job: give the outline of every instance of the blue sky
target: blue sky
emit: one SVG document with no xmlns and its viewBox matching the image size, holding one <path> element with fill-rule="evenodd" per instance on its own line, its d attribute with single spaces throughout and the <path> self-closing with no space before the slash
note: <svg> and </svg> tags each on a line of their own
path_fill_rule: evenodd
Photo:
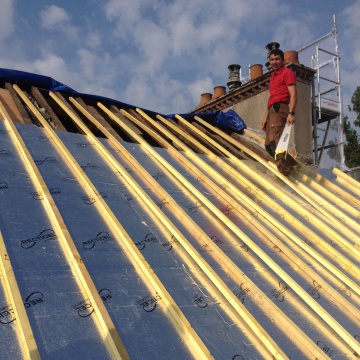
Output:
<svg viewBox="0 0 360 360">
<path fill-rule="evenodd" d="M 229 72 L 228 65 L 235 63 L 242 65 L 242 77 L 248 76 L 248 65 L 266 62 L 266 44 L 273 41 L 279 42 L 283 50 L 297 50 L 330 32 L 332 28 L 334 14 L 339 31 L 338 40 L 341 59 L 341 78 L 344 108 L 348 106 L 352 94 L 360 82 L 359 70 L 360 62 L 360 0 L 300 0 L 289 1 L 277 0 L 67 0 L 56 1 L 45 0 L 0 0 L 0 44 L 1 48 L 0 67 L 26 71 L 50 76 L 80 92 L 106 96 L 161 113 L 183 113 L 195 107 L 199 102 L 201 93 L 212 92 L 215 86 L 227 84 Z"/>
</svg>

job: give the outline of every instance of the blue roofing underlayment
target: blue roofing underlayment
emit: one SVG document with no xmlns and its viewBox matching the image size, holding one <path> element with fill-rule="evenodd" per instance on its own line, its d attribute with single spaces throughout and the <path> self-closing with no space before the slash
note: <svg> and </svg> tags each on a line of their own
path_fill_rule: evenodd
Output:
<svg viewBox="0 0 360 360">
<path fill-rule="evenodd" d="M 26 125 L 1 119 L 0 124 L 0 228 L 7 252 L 0 254 L 0 266 L 11 262 L 12 270 L 0 276 L 0 360 L 26 360 L 24 342 L 29 339 L 18 338 L 19 323 L 5 283 L 7 276 L 15 275 L 26 316 L 42 360 L 106 360 L 110 359 L 159 360 L 215 359 L 220 360 L 324 360 L 358 360 L 360 351 L 360 199 L 360 187 L 350 186 L 343 176 L 328 169 L 322 171 L 323 177 L 309 167 L 303 166 L 290 178 L 283 178 L 271 164 L 249 152 L 245 160 L 230 155 L 219 143 L 218 156 L 211 151 L 191 152 L 179 138 L 198 147 L 208 138 L 205 132 L 195 137 L 195 129 L 172 139 L 173 147 L 152 147 L 139 137 L 134 143 L 94 137 L 89 128 L 83 134 L 54 130 L 44 121 L 43 126 Z M 33 86 L 52 91 L 67 91 L 65 85 L 37 74 L 33 80 L 28 73 L 0 70 L 0 76 L 20 86 Z M 110 334 L 100 321 L 94 304 L 74 265 L 89 273 L 87 284 L 93 282 L 98 297 L 114 326 Z M 129 357 L 121 357 L 108 341 L 112 334 L 118 334 Z M 70 252 L 64 244 L 67 234 L 75 246 Z M 111 104 L 127 109 L 135 107 L 108 99 Z M 172 135 L 158 130 L 164 144 Z M 226 134 L 220 131 L 215 134 L 235 146 Z M 89 97 L 69 89 L 68 94 Z M 223 126 L 218 113 L 215 125 Z M 232 126 L 237 127 L 238 119 L 231 118 Z M 44 181 L 44 187 L 39 187 L 35 179 Z M 143 116 L 143 124 L 151 121 Z"/>
</svg>

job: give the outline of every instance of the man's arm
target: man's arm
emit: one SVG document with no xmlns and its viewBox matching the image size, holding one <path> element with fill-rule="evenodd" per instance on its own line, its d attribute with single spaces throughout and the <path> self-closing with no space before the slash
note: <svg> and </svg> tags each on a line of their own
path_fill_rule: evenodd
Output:
<svg viewBox="0 0 360 360">
<path fill-rule="evenodd" d="M 289 110 L 289 112 L 295 112 L 296 107 L 297 103 L 297 92 L 296 85 L 291 85 L 287 87 L 290 95 Z M 296 120 L 295 115 L 288 114 L 287 119 L 287 124 L 293 124 L 295 121 Z"/>
<path fill-rule="evenodd" d="M 265 115 L 261 124 L 261 128 L 264 132 L 266 129 L 266 127 L 268 115 L 268 111 L 267 109 Z"/>
</svg>

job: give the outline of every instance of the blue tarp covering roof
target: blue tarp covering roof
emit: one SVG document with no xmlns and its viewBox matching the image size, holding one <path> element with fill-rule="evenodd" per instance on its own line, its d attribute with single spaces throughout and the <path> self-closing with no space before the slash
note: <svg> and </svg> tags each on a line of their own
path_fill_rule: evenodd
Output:
<svg viewBox="0 0 360 360">
<path fill-rule="evenodd" d="M 59 92 L 70 95 L 75 95 L 88 98 L 92 98 L 97 100 L 110 101 L 115 105 L 128 108 L 135 109 L 136 106 L 128 104 L 109 98 L 95 95 L 80 93 L 64 84 L 57 81 L 50 77 L 17 70 L 0 68 L 0 79 L 16 84 L 21 87 L 29 87 L 33 86 L 41 89 L 55 92 Z M 205 113 L 192 113 L 178 114 L 188 120 L 193 120 L 196 115 L 215 126 L 220 127 L 229 128 L 235 131 L 241 131 L 247 127 L 243 119 L 233 110 L 229 110 L 225 112 L 221 111 L 213 111 Z M 171 114 L 162 116 L 175 119 L 175 114 Z M 143 109 L 145 112 L 155 114 L 155 115 L 160 113 Z"/>
<path fill-rule="evenodd" d="M 196 113 L 178 114 L 182 117 L 187 120 L 193 120 L 195 116 L 197 116 L 217 127 L 229 128 L 235 131 L 241 131 L 247 128 L 247 127 L 244 121 L 234 110 L 231 109 L 225 112 L 221 111 L 213 111 L 205 113 Z M 170 118 L 175 118 L 175 114 L 171 114 L 166 116 Z"/>
<path fill-rule="evenodd" d="M 14 83 L 15 83 L 21 87 L 23 86 L 28 87 L 34 86 L 39 88 L 44 89 L 51 91 L 63 91 L 70 94 L 77 94 L 77 92 L 69 87 L 57 81 L 50 77 L 16 70 L 6 69 L 0 68 L 0 79 Z"/>
</svg>

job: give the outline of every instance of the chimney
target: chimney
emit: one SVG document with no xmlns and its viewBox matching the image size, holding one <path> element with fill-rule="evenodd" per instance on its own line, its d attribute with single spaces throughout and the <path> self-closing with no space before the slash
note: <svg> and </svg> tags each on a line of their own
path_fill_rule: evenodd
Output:
<svg viewBox="0 0 360 360">
<path fill-rule="evenodd" d="M 267 53 L 267 57 L 266 68 L 270 71 L 271 67 L 270 69 L 269 55 L 272 50 L 280 48 L 280 44 L 276 42 L 270 42 L 272 43 L 268 43 L 265 48 L 268 50 Z"/>
<path fill-rule="evenodd" d="M 218 86 L 214 87 L 214 92 L 213 99 L 217 98 L 226 94 L 226 87 L 224 86 Z"/>
<path fill-rule="evenodd" d="M 271 42 L 272 43 L 268 43 L 266 46 L 267 51 L 268 49 L 268 53 L 273 50 L 276 49 L 280 48 L 280 44 L 276 42 Z"/>
<path fill-rule="evenodd" d="M 263 75 L 263 66 L 260 64 L 255 64 L 250 66 L 250 75 L 249 80 L 251 81 Z"/>
<path fill-rule="evenodd" d="M 239 72 L 241 68 L 241 66 L 237 64 L 233 64 L 228 66 L 229 72 L 229 81 L 227 84 L 228 87 L 230 91 L 231 91 L 241 86 L 242 83 L 241 83 L 239 75 Z"/>
<path fill-rule="evenodd" d="M 291 63 L 295 63 L 299 64 L 298 53 L 298 52 L 294 50 L 284 51 L 284 64 Z"/>
<path fill-rule="evenodd" d="M 201 96 L 200 103 L 196 106 L 198 107 L 203 105 L 211 101 L 212 99 L 212 94 L 210 93 L 205 93 L 201 94 Z"/>
</svg>

